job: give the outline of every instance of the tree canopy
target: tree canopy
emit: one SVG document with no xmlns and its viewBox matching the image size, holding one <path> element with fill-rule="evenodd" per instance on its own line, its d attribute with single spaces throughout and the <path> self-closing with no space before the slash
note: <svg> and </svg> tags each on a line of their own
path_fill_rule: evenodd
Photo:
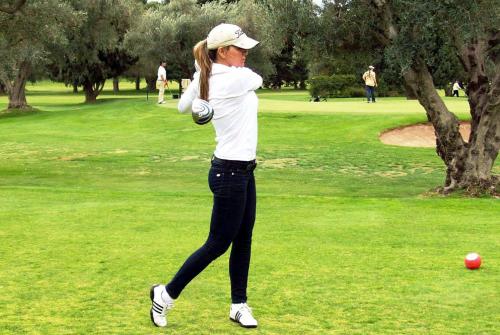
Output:
<svg viewBox="0 0 500 335">
<path fill-rule="evenodd" d="M 7 5 L 2 5 L 0 12 L 0 80 L 9 95 L 9 108 L 23 108 L 28 107 L 24 91 L 25 84 L 34 69 L 45 66 L 54 55 L 52 51 L 56 51 L 69 42 L 64 34 L 65 28 L 77 25 L 80 18 L 66 2 L 51 0 L 42 0 L 34 2 L 17 1 Z"/>
<path fill-rule="evenodd" d="M 118 0 L 114 1 L 104 0 L 93 0 L 91 1 L 73 1 L 72 5 L 75 10 L 84 13 L 83 19 L 78 29 L 66 30 L 69 43 L 59 50 L 56 57 L 54 57 L 50 67 L 53 78 L 63 81 L 67 85 L 83 86 L 86 97 L 86 102 L 94 102 L 101 91 L 106 80 L 119 75 L 138 60 L 130 54 L 123 44 L 125 34 L 130 28 L 131 23 L 138 14 L 140 8 L 137 1 L 127 0 Z"/>
<path fill-rule="evenodd" d="M 138 57 L 141 71 L 145 76 L 149 76 L 156 80 L 156 71 L 161 60 L 165 60 L 167 64 L 167 77 L 179 81 L 183 78 L 191 78 L 194 72 L 194 60 L 191 48 L 199 41 L 205 38 L 210 30 L 216 25 L 223 22 L 231 22 L 239 25 L 251 36 L 261 40 L 263 33 L 257 28 L 261 18 L 261 8 L 252 1 L 244 0 L 237 3 L 210 2 L 200 5 L 194 0 L 173 0 L 167 4 L 148 8 L 136 22 L 133 28 L 127 34 L 125 41 L 128 50 Z M 268 47 L 264 45 L 253 50 L 248 59 L 248 66 L 258 68 L 262 74 L 270 71 L 267 60 Z"/>
</svg>

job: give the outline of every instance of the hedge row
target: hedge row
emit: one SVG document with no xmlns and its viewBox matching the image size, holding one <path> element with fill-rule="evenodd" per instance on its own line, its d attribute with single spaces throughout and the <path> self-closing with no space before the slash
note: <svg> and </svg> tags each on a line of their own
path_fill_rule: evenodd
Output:
<svg viewBox="0 0 500 335">
<path fill-rule="evenodd" d="M 315 76 L 308 80 L 308 84 L 310 95 L 313 97 L 328 97 L 332 98 L 353 97 L 365 97 L 365 87 L 362 79 L 352 75 L 333 75 L 331 76 Z M 382 84 L 378 86 L 376 91 L 378 96 L 397 96 L 404 95 L 404 92 L 402 88 L 389 88 Z"/>
</svg>

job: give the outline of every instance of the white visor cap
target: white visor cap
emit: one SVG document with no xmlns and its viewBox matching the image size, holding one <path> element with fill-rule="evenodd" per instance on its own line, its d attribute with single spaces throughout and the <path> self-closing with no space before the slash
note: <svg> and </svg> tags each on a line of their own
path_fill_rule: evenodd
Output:
<svg viewBox="0 0 500 335">
<path fill-rule="evenodd" d="M 249 37 L 243 32 L 241 28 L 235 25 L 223 23 L 213 28 L 208 35 L 207 40 L 207 46 L 209 50 L 218 49 L 216 48 L 223 47 L 233 45 L 240 48 L 245 49 L 250 49 L 256 46 L 259 42 Z"/>
</svg>

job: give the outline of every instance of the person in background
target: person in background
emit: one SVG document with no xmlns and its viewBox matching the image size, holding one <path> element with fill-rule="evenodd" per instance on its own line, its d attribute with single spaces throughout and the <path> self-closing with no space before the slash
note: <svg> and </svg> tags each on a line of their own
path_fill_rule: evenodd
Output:
<svg viewBox="0 0 500 335">
<path fill-rule="evenodd" d="M 368 68 L 368 70 L 364 73 L 362 77 L 365 83 L 365 86 L 367 98 L 367 102 L 369 103 L 373 102 L 374 103 L 376 102 L 375 95 L 375 87 L 377 87 L 377 83 L 376 76 L 374 69 L 374 66 L 370 65 Z"/>
<path fill-rule="evenodd" d="M 452 97 L 454 96 L 459 97 L 459 91 L 461 88 L 460 84 L 458 80 L 455 80 L 455 81 L 452 88 L 453 94 L 452 92 Z"/>
<path fill-rule="evenodd" d="M 244 66 L 249 49 L 257 45 L 258 41 L 248 37 L 238 26 L 231 24 L 220 24 L 211 30 L 207 38 L 197 43 L 193 50 L 197 70 L 191 83 L 181 98 L 178 107 L 180 112 L 194 112 L 200 106 L 209 106 L 213 111 L 212 123 L 215 130 L 217 144 L 211 162 L 208 178 L 209 186 L 213 194 L 213 205 L 209 232 L 207 240 L 200 248 L 190 255 L 167 285 L 158 284 L 151 287 L 150 296 L 152 303 L 150 314 L 152 322 L 159 327 L 165 327 L 167 323 L 166 314 L 188 283 L 201 273 L 210 263 L 223 254 L 231 247 L 229 262 L 229 274 L 231 286 L 231 303 L 228 318 L 246 328 L 256 328 L 258 323 L 247 303 L 247 286 L 251 253 L 252 235 L 256 212 L 256 191 L 254 175 L 257 141 L 257 122 L 258 98 L 255 92 L 262 84 L 262 77 Z"/>
<path fill-rule="evenodd" d="M 165 102 L 164 99 L 164 92 L 166 84 L 168 87 L 167 80 L 166 71 L 165 66 L 166 68 L 166 63 L 165 61 L 161 61 L 158 70 L 157 80 L 159 89 L 158 104 L 162 104 Z"/>
</svg>

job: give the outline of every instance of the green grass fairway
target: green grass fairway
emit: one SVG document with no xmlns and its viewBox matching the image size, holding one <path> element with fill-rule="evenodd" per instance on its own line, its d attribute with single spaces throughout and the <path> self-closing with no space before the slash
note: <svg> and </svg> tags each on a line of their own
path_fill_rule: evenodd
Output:
<svg viewBox="0 0 500 335">
<path fill-rule="evenodd" d="M 444 168 L 434 149 L 387 146 L 378 141 L 378 134 L 386 128 L 426 121 L 425 114 L 417 102 L 398 98 L 381 98 L 377 104 L 366 104 L 363 99 L 334 99 L 319 103 L 309 103 L 307 93 L 288 90 L 282 92 L 260 91 L 259 141 L 257 178 L 258 204 L 249 287 L 249 301 L 260 324 L 256 330 L 246 330 L 229 321 L 229 287 L 227 254 L 217 260 L 186 288 L 170 314 L 168 329 L 153 328 L 149 319 L 149 289 L 152 284 L 169 280 L 189 254 L 206 240 L 211 209 L 211 195 L 207 182 L 208 163 L 214 148 L 213 127 L 194 125 L 190 116 L 177 113 L 175 100 L 159 107 L 153 94 L 147 102 L 145 92 L 135 93 L 131 83 L 122 83 L 122 93 L 113 96 L 108 87 L 95 105 L 85 105 L 81 94 L 75 95 L 65 86 L 46 82 L 28 86 L 28 102 L 40 111 L 28 115 L 0 115 L 0 334 L 272 334 L 276 335 L 371 334 L 444 334 L 485 335 L 498 334 L 500 327 L 500 200 L 488 198 L 472 199 L 429 195 L 428 190 L 443 184 Z M 469 115 L 466 98 L 445 98 L 445 103 L 464 120 Z M 463 257 L 473 250 L 481 254 L 484 264 L 477 272 L 464 269 Z M 7 97 L 1 96 L 0 110 L 6 109 Z M 498 159 L 494 170 L 500 174 Z"/>
</svg>

